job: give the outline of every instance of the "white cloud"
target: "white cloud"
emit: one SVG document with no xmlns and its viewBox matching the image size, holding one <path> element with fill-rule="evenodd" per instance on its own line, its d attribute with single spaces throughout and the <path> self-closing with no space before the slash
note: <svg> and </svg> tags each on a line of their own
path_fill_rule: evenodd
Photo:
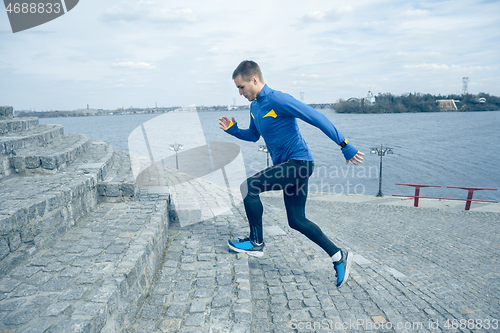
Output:
<svg viewBox="0 0 500 333">
<path fill-rule="evenodd" d="M 431 13 L 430 12 L 429 10 L 415 9 L 412 9 L 404 11 L 402 15 L 404 16 L 413 17 L 422 17 L 427 16 Z"/>
<path fill-rule="evenodd" d="M 449 65 L 444 64 L 426 63 L 420 63 L 422 64 L 402 65 L 406 69 L 413 69 L 436 70 L 442 70 L 465 71 L 475 71 L 496 70 L 496 67 L 486 66 L 471 66 Z"/>
<path fill-rule="evenodd" d="M 327 15 L 328 14 L 324 11 L 314 11 L 305 15 L 303 19 L 307 21 L 320 21 L 324 19 Z"/>
<path fill-rule="evenodd" d="M 118 83 L 120 84 L 116 84 L 112 87 L 121 88 L 135 88 L 144 87 L 144 85 L 142 84 L 130 84 Z"/>
<path fill-rule="evenodd" d="M 197 17 L 193 9 L 180 7 L 170 8 L 167 3 L 159 1 L 122 1 L 122 2 L 110 8 L 103 13 L 102 20 L 107 22 L 112 21 L 127 21 L 131 22 L 138 21 L 148 23 L 160 23 L 164 24 L 181 23 L 192 23 L 197 21 Z"/>
<path fill-rule="evenodd" d="M 335 21 L 339 20 L 348 14 L 354 11 L 351 6 L 344 6 L 342 7 L 333 9 L 325 10 L 318 10 L 312 11 L 308 13 L 301 18 L 301 21 L 307 23 L 312 22 Z"/>
<path fill-rule="evenodd" d="M 320 75 L 316 74 L 295 74 L 292 76 L 298 76 L 305 79 L 319 79 L 320 77 Z"/>
<path fill-rule="evenodd" d="M 127 61 L 123 61 L 121 62 L 116 62 L 111 65 L 113 67 L 120 67 L 134 69 L 154 69 L 157 67 L 153 65 L 145 62 L 137 62 Z"/>
</svg>

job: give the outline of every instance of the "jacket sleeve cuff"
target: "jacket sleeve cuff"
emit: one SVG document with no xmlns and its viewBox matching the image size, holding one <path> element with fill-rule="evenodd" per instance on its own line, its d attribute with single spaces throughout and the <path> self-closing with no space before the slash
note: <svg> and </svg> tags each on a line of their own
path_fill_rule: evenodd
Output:
<svg viewBox="0 0 500 333">
<path fill-rule="evenodd" d="M 235 123 L 231 122 L 227 129 L 225 131 L 230 134 L 234 134 L 238 129 L 237 123 Z"/>
<path fill-rule="evenodd" d="M 347 143 L 345 147 L 341 149 L 344 156 L 346 160 L 350 160 L 351 159 L 357 154 L 358 150 L 354 146 L 349 143 Z"/>
</svg>

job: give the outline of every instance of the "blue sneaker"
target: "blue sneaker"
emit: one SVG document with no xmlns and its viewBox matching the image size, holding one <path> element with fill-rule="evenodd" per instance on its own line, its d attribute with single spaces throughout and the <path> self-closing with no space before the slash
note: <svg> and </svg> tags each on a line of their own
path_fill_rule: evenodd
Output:
<svg viewBox="0 0 500 333">
<path fill-rule="evenodd" d="M 352 253 L 348 252 L 341 251 L 342 255 L 342 259 L 338 261 L 333 263 L 336 274 L 337 280 L 336 285 L 338 288 L 342 287 L 347 280 L 348 280 L 349 274 L 350 269 L 352 265 L 353 257 Z"/>
<path fill-rule="evenodd" d="M 246 253 L 251 256 L 260 257 L 262 257 L 264 253 L 263 250 L 264 246 L 265 246 L 264 242 L 260 244 L 256 244 L 255 242 L 250 240 L 248 237 L 244 239 L 232 240 L 228 240 L 228 245 L 230 249 L 236 252 L 241 252 Z"/>
</svg>

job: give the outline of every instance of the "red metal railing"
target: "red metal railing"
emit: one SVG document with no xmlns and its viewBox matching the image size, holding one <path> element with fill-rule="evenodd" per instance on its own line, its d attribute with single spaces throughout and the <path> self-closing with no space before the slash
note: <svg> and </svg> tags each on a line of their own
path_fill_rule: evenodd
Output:
<svg viewBox="0 0 500 333">
<path fill-rule="evenodd" d="M 461 199 L 463 200 L 467 201 L 466 202 L 465 210 L 469 210 L 471 205 L 471 203 L 472 201 L 481 202 L 489 202 L 498 203 L 498 201 L 480 200 L 472 200 L 473 195 L 473 192 L 477 190 L 498 190 L 495 188 L 487 188 L 467 187 L 461 187 L 451 186 L 447 186 L 447 188 L 456 188 L 461 189 L 468 190 L 468 195 L 467 199 Z"/>
<path fill-rule="evenodd" d="M 393 196 L 399 196 L 408 197 L 408 199 L 413 198 L 414 198 L 414 206 L 416 207 L 420 207 L 419 200 L 420 197 L 421 199 L 420 192 L 420 188 L 425 187 L 442 187 L 439 185 L 434 185 L 414 184 L 410 184 L 396 183 L 396 185 L 403 185 L 415 187 L 415 194 L 414 196 L 402 195 L 397 195 L 393 194 Z"/>
<path fill-rule="evenodd" d="M 412 195 L 400 195 L 394 194 L 391 196 L 404 197 L 409 199 L 414 198 L 414 207 L 420 207 L 419 198 L 437 199 L 446 200 L 453 200 L 466 201 L 465 210 L 470 210 L 471 202 L 481 202 L 498 203 L 498 201 L 486 200 L 482 200 L 472 199 L 474 191 L 481 190 L 498 190 L 495 188 L 487 188 L 469 187 L 465 187 L 447 186 L 447 188 L 452 188 L 463 189 L 468 190 L 468 194 L 467 199 L 455 198 L 434 197 L 426 196 L 420 196 L 420 188 L 427 187 L 442 187 L 438 185 L 412 184 L 396 183 L 396 185 L 402 185 L 415 187 L 415 195 L 411 196 Z"/>
</svg>

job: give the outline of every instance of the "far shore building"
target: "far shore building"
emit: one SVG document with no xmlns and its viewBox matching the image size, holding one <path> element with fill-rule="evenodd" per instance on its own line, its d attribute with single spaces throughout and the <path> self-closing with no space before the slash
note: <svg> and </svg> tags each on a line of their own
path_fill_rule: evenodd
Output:
<svg viewBox="0 0 500 333">
<path fill-rule="evenodd" d="M 443 99 L 441 100 L 436 100 L 436 103 L 438 103 L 438 106 L 441 110 L 446 111 L 457 111 L 458 109 L 456 105 L 456 102 L 460 102 L 459 100 L 455 100 L 451 99 L 447 100 L 448 99 Z"/>
</svg>

